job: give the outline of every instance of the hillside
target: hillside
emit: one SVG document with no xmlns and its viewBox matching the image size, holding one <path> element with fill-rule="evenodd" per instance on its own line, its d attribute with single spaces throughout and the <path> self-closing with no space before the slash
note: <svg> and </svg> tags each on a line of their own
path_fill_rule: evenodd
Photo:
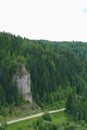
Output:
<svg viewBox="0 0 87 130">
<path fill-rule="evenodd" d="M 27 69 L 30 73 L 31 77 L 31 83 L 33 99 L 35 100 L 37 104 L 43 107 L 47 104 L 53 104 L 54 108 L 55 106 L 57 107 L 64 106 L 67 98 L 72 91 L 76 91 L 76 94 L 81 96 L 86 95 L 87 87 L 87 51 L 86 53 L 87 47 L 87 43 L 77 42 L 53 42 L 41 40 L 30 40 L 19 36 L 15 36 L 9 33 L 1 32 L 0 35 L 0 105 L 4 106 L 8 106 L 8 105 L 13 103 L 14 102 L 16 106 L 21 104 L 22 100 L 18 93 L 17 87 L 12 84 L 14 74 L 16 73 L 16 67 L 18 63 L 20 63 L 24 64 Z M 87 96 L 84 97 L 87 99 Z"/>
</svg>

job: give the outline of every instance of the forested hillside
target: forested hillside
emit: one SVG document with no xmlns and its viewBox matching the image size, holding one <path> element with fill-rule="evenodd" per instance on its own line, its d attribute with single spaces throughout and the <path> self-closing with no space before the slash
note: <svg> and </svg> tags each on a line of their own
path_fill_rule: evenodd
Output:
<svg viewBox="0 0 87 130">
<path fill-rule="evenodd" d="M 86 95 L 87 87 L 87 51 L 86 53 L 87 47 L 87 43 L 77 42 L 60 42 L 60 43 L 41 40 L 31 40 L 24 38 L 19 37 L 21 36 L 15 36 L 11 34 L 2 32 L 0 34 L 0 105 L 6 106 L 14 102 L 16 106 L 20 104 L 22 99 L 20 98 L 17 90 L 17 86 L 13 85 L 13 76 L 16 71 L 16 66 L 19 62 L 25 65 L 31 76 L 32 88 L 33 99 L 41 106 L 44 107 L 45 104 L 50 104 L 57 103 L 57 105 L 64 105 L 65 102 L 71 93 L 76 93 L 76 95 L 78 95 L 82 97 L 84 96 L 85 101 L 87 98 L 87 93 Z"/>
</svg>

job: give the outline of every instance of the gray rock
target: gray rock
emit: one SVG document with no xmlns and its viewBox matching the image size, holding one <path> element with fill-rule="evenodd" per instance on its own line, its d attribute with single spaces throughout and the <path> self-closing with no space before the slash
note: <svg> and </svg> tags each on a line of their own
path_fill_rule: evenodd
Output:
<svg viewBox="0 0 87 130">
<path fill-rule="evenodd" d="M 32 98 L 31 87 L 31 80 L 29 72 L 27 71 L 24 65 L 20 64 L 18 64 L 17 69 L 17 71 L 15 75 L 14 74 L 13 82 L 14 80 L 17 84 L 19 95 L 23 97 L 26 101 L 32 102 Z"/>
</svg>

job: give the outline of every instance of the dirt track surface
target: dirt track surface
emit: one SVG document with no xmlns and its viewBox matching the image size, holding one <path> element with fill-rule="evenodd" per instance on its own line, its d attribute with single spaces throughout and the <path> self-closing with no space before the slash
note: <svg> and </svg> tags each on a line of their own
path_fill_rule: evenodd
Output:
<svg viewBox="0 0 87 130">
<path fill-rule="evenodd" d="M 7 122 L 7 124 L 11 124 L 22 121 L 26 120 L 37 117 L 41 116 L 45 113 L 44 112 L 40 112 L 42 113 L 39 113 L 32 115 L 22 118 L 13 120 Z M 63 108 L 61 109 L 49 111 L 46 112 L 48 113 L 54 113 L 64 111 L 67 109 Z"/>
</svg>

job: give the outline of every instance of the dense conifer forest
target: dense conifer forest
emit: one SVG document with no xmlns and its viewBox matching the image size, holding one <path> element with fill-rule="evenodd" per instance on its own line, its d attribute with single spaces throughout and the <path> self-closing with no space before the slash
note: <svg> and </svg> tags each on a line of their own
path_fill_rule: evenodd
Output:
<svg viewBox="0 0 87 130">
<path fill-rule="evenodd" d="M 27 69 L 30 73 L 31 77 L 31 83 L 33 98 L 39 106 L 43 107 L 47 104 L 56 104 L 57 107 L 67 105 L 67 113 L 72 114 L 75 120 L 83 120 L 87 121 L 87 68 L 87 43 L 81 42 L 74 42 L 76 41 L 68 42 L 54 42 L 42 40 L 30 40 L 26 38 L 21 38 L 23 37 L 13 35 L 9 33 L 1 32 L 0 35 L 0 105 L 3 106 L 9 106 L 7 105 L 14 103 L 16 107 L 16 105 L 20 105 L 22 101 L 22 98 L 20 98 L 18 93 L 17 86 L 12 84 L 13 80 L 13 77 L 16 71 L 16 67 L 18 63 L 20 63 L 24 64 Z M 84 108 L 81 106 L 84 105 Z M 74 110 L 75 108 L 75 111 L 71 111 Z"/>
</svg>

